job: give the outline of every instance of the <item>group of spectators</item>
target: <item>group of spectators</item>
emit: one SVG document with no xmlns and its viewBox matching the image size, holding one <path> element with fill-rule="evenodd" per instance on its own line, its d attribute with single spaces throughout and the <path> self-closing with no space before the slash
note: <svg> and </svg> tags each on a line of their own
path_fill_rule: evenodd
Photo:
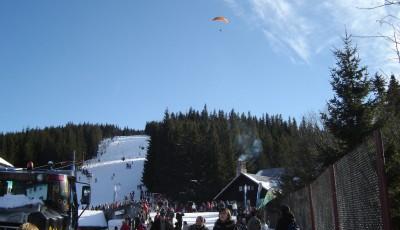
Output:
<svg viewBox="0 0 400 230">
<path fill-rule="evenodd" d="M 192 201 L 189 201 L 185 203 L 179 202 L 172 202 L 166 199 L 159 199 L 152 203 L 152 211 L 156 212 L 161 210 L 161 208 L 167 208 L 171 207 L 177 212 L 184 212 L 188 213 L 193 212 L 216 212 L 224 208 L 229 208 L 232 213 L 232 214 L 236 216 L 238 212 L 238 206 L 236 202 L 237 201 L 210 201 L 197 203 Z"/>
<path fill-rule="evenodd" d="M 189 225 L 183 220 L 184 212 L 180 211 L 175 211 L 173 207 L 168 205 L 168 201 L 164 200 L 152 207 L 147 200 L 143 200 L 138 203 L 140 210 L 134 218 L 126 218 L 123 222 L 123 224 L 120 230 L 198 230 L 209 230 L 205 224 L 207 220 L 201 215 L 196 218 L 195 224 Z M 212 230 L 268 230 L 268 225 L 254 207 L 247 212 L 240 208 L 236 217 L 236 221 L 233 219 L 232 210 L 226 207 L 224 207 L 219 210 L 218 220 L 215 222 Z M 288 206 L 283 205 L 281 208 L 281 217 L 278 221 L 275 230 L 293 230 L 297 229 L 294 217 Z M 153 220 L 149 214 L 151 209 L 156 209 L 156 214 Z M 174 217 L 176 221 L 174 224 Z"/>
</svg>

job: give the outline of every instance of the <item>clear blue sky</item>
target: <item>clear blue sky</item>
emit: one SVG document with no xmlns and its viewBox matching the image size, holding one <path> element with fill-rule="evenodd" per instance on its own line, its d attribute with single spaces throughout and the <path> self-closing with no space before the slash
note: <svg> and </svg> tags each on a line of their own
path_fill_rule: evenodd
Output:
<svg viewBox="0 0 400 230">
<path fill-rule="evenodd" d="M 318 112 L 324 109 L 327 101 L 333 94 L 329 84 L 330 77 L 329 68 L 335 64 L 331 51 L 334 46 L 340 47 L 340 39 L 345 27 L 360 34 L 369 32 L 356 20 L 374 20 L 342 0 L 313 3 L 316 7 L 311 11 L 306 2 L 293 3 L 289 0 L 276 1 L 268 0 L 171 0 L 165 1 L 143 0 L 1 0 L 0 5 L 0 99 L 0 132 L 16 131 L 28 128 L 62 125 L 68 122 L 108 123 L 142 130 L 147 121 L 161 120 L 165 110 L 186 112 L 190 107 L 201 110 L 205 103 L 209 109 L 235 110 L 256 115 L 267 113 L 299 118 L 310 112 Z M 215 16 L 224 16 L 230 19 L 229 25 L 210 21 Z M 360 41 L 360 49 L 377 45 L 372 41 Z M 369 52 L 363 52 L 367 64 L 376 62 Z M 337 11 L 332 10 L 333 2 Z"/>
</svg>

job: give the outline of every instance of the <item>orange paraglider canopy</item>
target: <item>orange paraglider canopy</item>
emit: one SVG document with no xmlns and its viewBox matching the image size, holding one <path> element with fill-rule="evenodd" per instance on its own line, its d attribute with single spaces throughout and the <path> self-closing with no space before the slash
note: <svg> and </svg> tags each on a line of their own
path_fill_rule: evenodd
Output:
<svg viewBox="0 0 400 230">
<path fill-rule="evenodd" d="M 218 21 L 226 23 L 229 23 L 229 20 L 226 18 L 222 16 L 219 16 L 215 17 L 211 20 L 214 21 Z"/>
</svg>

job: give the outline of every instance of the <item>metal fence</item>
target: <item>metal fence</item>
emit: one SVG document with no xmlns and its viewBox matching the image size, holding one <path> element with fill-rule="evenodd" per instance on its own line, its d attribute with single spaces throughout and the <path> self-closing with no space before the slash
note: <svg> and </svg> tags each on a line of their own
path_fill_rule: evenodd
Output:
<svg viewBox="0 0 400 230">
<path fill-rule="evenodd" d="M 325 171 L 310 185 L 302 189 L 288 195 L 284 200 L 291 208 L 294 214 L 300 229 L 309 230 L 336 230 L 341 229 L 364 230 L 368 229 L 379 230 L 379 229 L 386 230 L 390 229 L 386 189 L 384 174 L 383 147 L 380 133 L 376 133 L 374 140 L 370 140 L 365 143 L 354 151 L 345 156 Z"/>
</svg>

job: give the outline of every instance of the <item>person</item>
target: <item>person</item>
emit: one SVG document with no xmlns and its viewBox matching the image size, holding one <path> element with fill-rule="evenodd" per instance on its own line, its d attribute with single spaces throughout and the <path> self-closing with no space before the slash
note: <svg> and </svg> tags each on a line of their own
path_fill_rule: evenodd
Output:
<svg viewBox="0 0 400 230">
<path fill-rule="evenodd" d="M 237 217 L 237 221 L 235 226 L 235 230 L 247 230 L 246 220 L 245 216 L 239 215 Z"/>
<path fill-rule="evenodd" d="M 259 218 L 257 216 L 257 211 L 253 209 L 251 212 L 251 217 L 248 222 L 247 225 L 247 229 L 250 230 L 261 230 L 261 222 Z"/>
<path fill-rule="evenodd" d="M 22 226 L 21 224 L 21 228 L 20 226 L 21 230 L 39 230 L 39 229 L 36 225 L 26 222 L 28 223 L 24 223 Z"/>
<path fill-rule="evenodd" d="M 172 224 L 173 223 L 173 219 L 175 216 L 174 209 L 171 207 L 170 206 L 167 210 L 166 215 L 167 220 Z"/>
<path fill-rule="evenodd" d="M 177 225 L 178 223 L 177 228 L 180 230 L 182 229 L 182 225 L 184 213 L 182 212 L 178 212 L 174 215 L 176 216 L 177 223 Z"/>
<path fill-rule="evenodd" d="M 218 211 L 225 209 L 226 205 L 225 207 L 225 202 L 221 200 L 220 200 L 218 204 Z"/>
<path fill-rule="evenodd" d="M 221 209 L 219 212 L 219 217 L 217 221 L 216 221 L 214 225 L 213 230 L 233 230 L 235 226 L 235 224 L 233 220 L 230 218 L 232 218 L 229 209 L 225 208 L 226 209 Z"/>
<path fill-rule="evenodd" d="M 294 215 L 292 213 L 290 209 L 287 205 L 282 205 L 280 209 L 281 213 L 281 215 L 278 221 L 276 226 L 276 230 L 293 230 L 297 229 L 297 225 L 295 221 Z"/>
<path fill-rule="evenodd" d="M 142 220 L 138 226 L 137 226 L 136 230 L 146 230 L 146 227 L 144 222 Z"/>
<path fill-rule="evenodd" d="M 150 229 L 151 230 L 173 230 L 173 228 L 172 224 L 168 221 L 166 217 L 166 213 L 165 209 L 161 209 L 160 213 L 160 217 L 159 218 L 155 220 Z"/>
<path fill-rule="evenodd" d="M 233 216 L 237 216 L 238 214 L 238 207 L 236 201 L 233 201 L 232 206 Z"/>
<path fill-rule="evenodd" d="M 141 222 L 140 214 L 137 214 L 135 218 L 134 219 L 134 228 L 137 229 L 137 228 Z"/>
<path fill-rule="evenodd" d="M 189 226 L 187 222 L 188 221 L 183 221 L 183 225 L 182 230 L 188 230 Z"/>
<path fill-rule="evenodd" d="M 191 225 L 189 228 L 189 230 L 208 230 L 208 229 L 205 225 L 205 218 L 201 216 L 198 216 L 196 219 L 196 220 L 195 224 Z"/>
<path fill-rule="evenodd" d="M 122 225 L 120 229 L 121 230 L 130 230 L 130 228 L 126 220 L 125 219 L 122 223 Z"/>
</svg>

